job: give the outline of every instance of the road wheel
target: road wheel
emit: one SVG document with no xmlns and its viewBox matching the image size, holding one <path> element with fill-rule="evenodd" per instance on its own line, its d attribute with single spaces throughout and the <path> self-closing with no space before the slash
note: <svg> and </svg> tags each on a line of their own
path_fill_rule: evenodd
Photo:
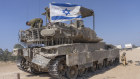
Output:
<svg viewBox="0 0 140 79">
<path fill-rule="evenodd" d="M 103 67 L 106 67 L 104 68 L 108 67 L 109 63 L 106 59 L 103 61 Z"/>
<path fill-rule="evenodd" d="M 39 71 L 32 67 L 30 67 L 30 69 L 31 73 L 36 75 L 42 73 L 40 72 Z"/>
<path fill-rule="evenodd" d="M 100 62 L 98 65 L 98 69 L 100 70 L 103 69 L 103 66 Z"/>
<path fill-rule="evenodd" d="M 119 58 L 115 58 L 115 60 L 113 62 L 114 65 L 118 65 L 119 63 Z"/>
<path fill-rule="evenodd" d="M 93 66 L 89 69 L 93 72 L 95 72 L 97 69 L 97 63 L 93 63 Z"/>
<path fill-rule="evenodd" d="M 112 66 L 113 64 L 113 62 L 111 61 L 109 61 L 109 66 Z"/>
<path fill-rule="evenodd" d="M 59 57 L 57 58 L 53 59 L 55 60 L 50 61 L 49 70 L 49 74 L 53 77 L 59 79 L 65 79 L 66 77 L 67 66 L 66 65 L 65 57 Z"/>
<path fill-rule="evenodd" d="M 86 74 L 87 74 L 88 68 L 82 68 L 78 70 L 78 76 L 82 76 Z"/>
<path fill-rule="evenodd" d="M 68 67 L 66 74 L 68 78 L 69 79 L 76 79 L 78 74 L 78 67 L 76 66 L 70 66 L 72 67 Z"/>
<path fill-rule="evenodd" d="M 117 58 L 115 60 L 117 65 L 118 63 L 119 65 L 119 58 Z"/>
</svg>

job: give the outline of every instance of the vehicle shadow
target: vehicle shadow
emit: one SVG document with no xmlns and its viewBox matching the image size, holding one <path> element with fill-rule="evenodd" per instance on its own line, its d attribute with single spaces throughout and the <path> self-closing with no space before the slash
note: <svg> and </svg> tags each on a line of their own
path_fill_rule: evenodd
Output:
<svg viewBox="0 0 140 79">
<path fill-rule="evenodd" d="M 50 79 L 52 77 L 48 74 L 50 73 L 44 72 L 37 74 L 30 74 L 25 76 L 30 77 L 36 77 L 37 76 L 42 77 L 46 77 Z"/>
</svg>

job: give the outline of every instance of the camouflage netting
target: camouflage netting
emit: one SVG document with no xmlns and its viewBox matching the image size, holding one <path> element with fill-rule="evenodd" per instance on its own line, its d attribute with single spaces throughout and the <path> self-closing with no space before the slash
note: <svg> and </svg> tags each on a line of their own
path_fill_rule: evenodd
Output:
<svg viewBox="0 0 140 79">
<path fill-rule="evenodd" d="M 94 11 L 93 10 L 82 7 L 81 6 L 80 10 L 82 17 L 83 18 L 91 16 L 94 16 Z"/>
</svg>

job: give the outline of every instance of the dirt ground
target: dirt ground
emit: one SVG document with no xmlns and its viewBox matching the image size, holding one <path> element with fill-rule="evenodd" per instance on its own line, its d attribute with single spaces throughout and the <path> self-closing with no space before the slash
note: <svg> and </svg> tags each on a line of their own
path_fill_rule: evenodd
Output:
<svg viewBox="0 0 140 79">
<path fill-rule="evenodd" d="M 78 79 L 140 79 L 140 66 L 137 65 L 137 66 L 133 64 L 130 64 L 130 65 L 123 67 L 125 66 L 120 65 L 113 67 L 108 68 L 101 70 L 99 70 L 95 73 L 88 73 L 88 76 L 84 76 Z M 17 73 L 20 73 L 21 79 L 53 79 L 46 73 L 45 73 L 38 75 L 34 75 L 24 72 L 21 71 L 17 68 L 15 63 L 0 63 L 0 79 L 17 79 L 16 76 Z"/>
</svg>

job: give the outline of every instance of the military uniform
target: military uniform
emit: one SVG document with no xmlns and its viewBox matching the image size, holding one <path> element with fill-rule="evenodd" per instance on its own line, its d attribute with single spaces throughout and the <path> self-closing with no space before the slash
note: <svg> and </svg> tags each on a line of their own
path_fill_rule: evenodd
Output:
<svg viewBox="0 0 140 79">
<path fill-rule="evenodd" d="M 124 66 L 127 65 L 126 60 L 126 53 L 123 53 L 121 57 L 121 60 Z"/>
<path fill-rule="evenodd" d="M 41 14 L 44 15 L 48 18 L 45 19 L 48 20 L 50 24 L 50 9 L 47 7 L 45 8 L 46 12 Z"/>
<path fill-rule="evenodd" d="M 46 15 L 50 23 L 50 9 L 48 8 L 46 8 Z"/>
<path fill-rule="evenodd" d="M 41 18 L 37 18 L 30 20 L 28 23 L 30 24 L 31 28 L 38 28 L 42 27 L 43 21 Z"/>
</svg>

